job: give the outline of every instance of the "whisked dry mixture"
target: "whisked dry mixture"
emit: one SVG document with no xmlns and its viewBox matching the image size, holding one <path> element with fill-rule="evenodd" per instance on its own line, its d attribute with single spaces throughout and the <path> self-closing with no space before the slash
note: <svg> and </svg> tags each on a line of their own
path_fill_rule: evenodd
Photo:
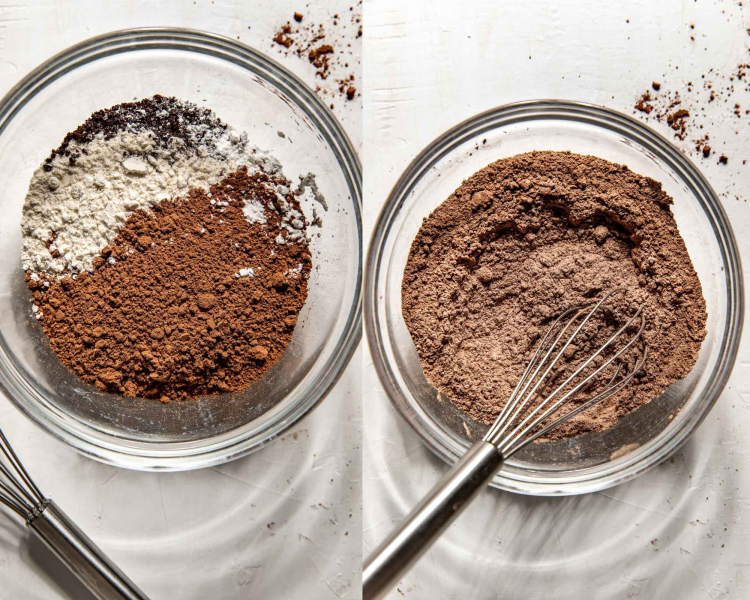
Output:
<svg viewBox="0 0 750 600">
<path fill-rule="evenodd" d="M 687 375 L 696 363 L 705 334 L 706 311 L 700 283 L 670 208 L 673 201 L 656 181 L 599 158 L 564 152 L 534 152 L 499 160 L 471 176 L 425 220 L 412 245 L 402 284 L 402 311 L 428 381 L 472 418 L 487 425 L 495 420 L 525 368 L 538 339 L 554 318 L 571 306 L 586 305 L 612 288 L 625 287 L 628 293 L 615 295 L 610 306 L 566 352 L 560 380 L 577 365 L 576 356 L 588 356 L 642 305 L 647 320 L 643 338 L 649 347 L 649 357 L 633 383 L 623 392 L 551 432 L 547 439 L 563 439 L 607 428 Z M 632 367 L 636 351 L 623 356 L 622 369 Z M 570 407 L 588 399 L 584 393 Z"/>
</svg>

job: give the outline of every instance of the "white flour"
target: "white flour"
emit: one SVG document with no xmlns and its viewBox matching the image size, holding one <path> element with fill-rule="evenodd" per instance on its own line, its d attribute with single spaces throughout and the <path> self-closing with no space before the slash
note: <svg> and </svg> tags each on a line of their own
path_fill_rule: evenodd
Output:
<svg viewBox="0 0 750 600">
<path fill-rule="evenodd" d="M 280 173 L 281 164 L 265 152 L 249 148 L 246 135 L 227 128 L 206 133 L 204 129 L 199 132 L 208 145 L 199 146 L 196 150 L 187 148 L 181 138 L 171 138 L 168 149 L 158 145 L 150 131 L 133 132 L 122 131 L 106 141 L 101 134 L 82 146 L 73 140 L 68 148 L 78 156 L 72 165 L 68 156 L 56 155 L 46 170 L 43 164 L 34 172 L 23 208 L 22 227 L 23 236 L 22 265 L 25 270 L 55 277 L 66 271 L 75 272 L 92 270 L 94 261 L 104 247 L 111 243 L 132 212 L 138 209 L 147 209 L 164 199 L 185 194 L 191 188 L 207 189 L 245 164 L 253 174 L 260 166 L 269 174 Z M 304 237 L 304 216 L 289 205 L 279 192 L 289 193 L 288 189 L 277 190 L 282 210 L 283 226 L 291 240 Z M 248 221 L 266 224 L 263 204 L 250 200 L 243 209 Z"/>
</svg>

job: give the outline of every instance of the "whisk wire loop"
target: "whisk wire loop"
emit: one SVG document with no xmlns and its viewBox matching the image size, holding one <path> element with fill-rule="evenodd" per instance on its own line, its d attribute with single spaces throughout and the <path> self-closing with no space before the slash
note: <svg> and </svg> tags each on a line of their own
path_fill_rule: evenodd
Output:
<svg viewBox="0 0 750 600">
<path fill-rule="evenodd" d="M 32 494 L 39 502 L 43 501 L 45 497 L 28 473 L 14 451 L 1 429 L 0 430 L 0 437 L 4 451 L 15 467 L 19 475 L 28 486 Z"/>
<path fill-rule="evenodd" d="M 599 374 L 628 350 L 639 339 L 644 323 L 643 322 L 640 330 L 626 345 L 607 360 L 600 366 L 553 404 L 536 420 L 529 426 L 524 429 L 525 424 L 544 408 L 548 406 L 557 395 L 564 389 L 585 369 L 613 343 L 633 322 L 641 313 L 640 308 L 637 314 L 633 317 L 611 338 L 594 354 L 592 355 L 581 365 L 537 407 L 518 424 L 509 435 L 513 439 L 507 444 L 506 448 L 511 446 L 561 408 L 582 391 Z M 560 359 L 558 354 L 552 366 Z M 549 372 L 549 368 L 545 375 Z"/>
<path fill-rule="evenodd" d="M 24 467 L 2 431 L 0 429 L 0 503 L 25 520 L 27 526 L 54 554 L 60 558 L 96 597 L 105 600 L 148 600 L 146 595 L 84 534 L 54 502 L 44 496 Z"/>
<path fill-rule="evenodd" d="M 611 384 L 619 373 L 620 368 L 619 364 L 616 371 L 605 390 L 596 395 L 578 407 L 562 416 L 553 423 L 551 423 L 532 435 L 524 439 L 519 443 L 511 448 L 506 456 L 511 455 L 519 450 L 529 443 L 534 441 L 556 427 L 589 409 L 593 406 L 600 403 L 613 396 L 623 389 L 628 384 L 643 365 L 648 355 L 648 347 L 646 347 L 643 354 L 638 363 L 631 372 L 616 384 L 610 387 Z"/>
<path fill-rule="evenodd" d="M 559 385 L 532 409 L 533 402 L 559 373 L 557 366 L 567 350 L 593 316 L 610 297 L 624 289 L 616 288 L 606 293 L 596 304 L 568 309 L 553 322 L 540 342 L 532 358 L 500 414 L 483 439 L 494 444 L 506 458 L 559 425 L 621 391 L 642 367 L 648 354 L 648 347 L 644 345 L 643 354 L 636 361 L 631 371 L 618 380 L 622 364 L 616 363 L 615 373 L 603 389 L 578 407 L 536 431 L 575 397 L 592 386 L 599 375 L 611 365 L 617 361 L 641 339 L 646 323 L 642 307 L 638 308 L 633 316 L 580 365 Z M 581 376 L 600 357 L 605 357 L 607 350 L 629 330 L 639 318 L 640 324 L 638 330 L 625 344 L 606 358 L 587 376 Z M 572 334 L 566 337 L 567 332 L 578 322 Z"/>
<path fill-rule="evenodd" d="M 514 399 L 514 406 L 526 393 L 529 385 L 537 380 L 537 384 L 526 397 L 533 398 L 536 394 L 538 389 L 549 373 L 553 369 L 572 341 L 586 324 L 594 313 L 616 290 L 612 290 L 603 297 L 593 308 L 589 307 L 575 307 L 564 312 L 553 324 L 549 329 L 548 334 L 552 333 L 560 321 L 569 314 L 576 313 L 563 327 L 547 350 L 543 359 L 537 363 L 539 353 L 536 353 L 519 385 L 521 384 L 536 364 L 534 372 L 525 384 L 519 396 Z M 541 378 L 536 379 L 539 372 L 547 362 L 551 354 L 570 326 L 582 315 L 586 313 L 587 308 L 589 311 L 586 317 L 566 343 L 559 351 Z M 544 348 L 546 340 L 551 336 L 547 335 L 540 344 L 540 350 Z M 520 415 L 517 409 L 510 421 L 512 422 Z M 505 422 L 498 424 L 497 431 L 501 430 L 507 421 L 507 416 Z M 528 404 L 524 404 L 519 408 L 523 409 Z M 524 414 L 521 409 L 520 414 Z"/>
<path fill-rule="evenodd" d="M 27 520 L 32 517 L 46 500 L 21 463 L 1 429 L 0 430 L 0 483 L 0 501 Z"/>
</svg>

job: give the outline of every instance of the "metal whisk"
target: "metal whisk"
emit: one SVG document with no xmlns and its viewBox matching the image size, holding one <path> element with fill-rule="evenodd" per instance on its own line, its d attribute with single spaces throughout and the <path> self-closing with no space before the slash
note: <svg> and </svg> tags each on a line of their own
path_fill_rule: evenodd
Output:
<svg viewBox="0 0 750 600">
<path fill-rule="evenodd" d="M 421 556 L 470 503 L 502 467 L 504 461 L 525 446 L 577 415 L 615 395 L 627 385 L 644 364 L 649 350 L 645 344 L 630 370 L 626 373 L 620 358 L 634 346 L 642 336 L 645 325 L 642 306 L 595 352 L 576 366 L 574 371 L 559 385 L 555 383 L 561 371 L 557 366 L 564 354 L 594 315 L 613 294 L 624 292 L 621 287 L 606 293 L 601 300 L 588 306 L 571 308 L 563 313 L 551 326 L 540 342 L 524 373 L 498 417 L 481 441 L 474 444 L 467 452 L 412 511 L 396 531 L 368 557 L 363 570 L 363 600 L 376 600 L 382 597 Z M 604 377 L 603 373 L 611 364 L 614 373 L 598 392 L 573 410 L 553 419 L 576 396 L 590 391 Z"/>
<path fill-rule="evenodd" d="M 0 502 L 19 515 L 39 538 L 78 578 L 100 600 L 147 600 L 147 596 L 136 587 L 117 567 L 67 516 L 54 502 L 43 495 L 21 463 L 4 434 L 0 429 Z"/>
</svg>

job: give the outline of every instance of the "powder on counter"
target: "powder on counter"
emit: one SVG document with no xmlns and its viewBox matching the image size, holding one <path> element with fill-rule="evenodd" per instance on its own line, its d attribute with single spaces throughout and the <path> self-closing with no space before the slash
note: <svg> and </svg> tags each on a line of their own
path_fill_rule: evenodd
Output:
<svg viewBox="0 0 750 600">
<path fill-rule="evenodd" d="M 36 311 L 52 348 L 63 363 L 86 382 L 113 393 L 167 401 L 241 390 L 264 375 L 279 359 L 290 342 L 297 319 L 306 298 L 311 261 L 305 237 L 292 235 L 283 215 L 302 212 L 289 183 L 279 176 L 243 167 L 206 191 L 198 187 L 183 197 L 163 201 L 147 210 L 135 209 L 117 235 L 94 261 L 94 270 L 74 277 L 51 278 L 26 276 Z M 265 222 L 247 220 L 245 210 L 248 205 L 262 206 Z M 304 221 L 292 224 L 304 231 Z"/>
<path fill-rule="evenodd" d="M 211 155 L 216 158 L 226 158 L 227 152 L 233 150 L 243 152 L 247 143 L 247 136 L 240 137 L 233 129 L 219 119 L 211 110 L 176 98 L 156 95 L 139 101 L 121 104 L 95 112 L 77 129 L 68 133 L 59 147 L 51 152 L 46 161 L 45 170 L 50 171 L 55 157 L 66 156 L 72 163 L 83 153 L 75 148 L 85 145 L 100 136 L 109 141 L 124 130 L 133 133 L 148 132 L 153 139 L 153 146 L 168 149 L 176 138 L 185 149 Z"/>
<path fill-rule="evenodd" d="M 539 337 L 566 308 L 588 304 L 613 288 L 624 287 L 628 291 L 614 296 L 592 332 L 581 337 L 565 356 L 568 370 L 578 357 L 586 356 L 642 305 L 647 322 L 643 338 L 649 346 L 649 358 L 632 383 L 621 393 L 552 431 L 547 439 L 561 439 L 607 428 L 687 375 L 696 362 L 705 333 L 706 312 L 700 284 L 670 209 L 672 201 L 657 182 L 602 159 L 565 152 L 534 152 L 499 160 L 471 176 L 424 221 L 411 247 L 402 285 L 402 311 L 428 381 L 472 418 L 486 424 L 492 423 L 506 402 L 531 357 Z M 632 368 L 635 353 L 624 358 Z"/>
<path fill-rule="evenodd" d="M 713 138 L 714 149 L 718 147 L 720 135 L 728 133 L 733 129 L 735 135 L 742 135 L 746 126 L 743 120 L 750 116 L 750 108 L 741 104 L 750 90 L 750 65 L 745 61 L 750 48 L 750 43 L 742 50 L 740 63 L 728 59 L 720 52 L 721 62 L 710 69 L 695 70 L 694 65 L 705 65 L 706 61 L 696 59 L 697 52 L 709 52 L 708 42 L 702 43 L 707 35 L 701 33 L 700 46 L 694 35 L 690 35 L 692 56 L 688 65 L 670 64 L 674 77 L 667 73 L 662 73 L 663 81 L 650 83 L 653 93 L 649 90 L 637 96 L 634 105 L 634 114 L 647 121 L 657 121 L 670 127 L 683 150 L 707 159 L 712 156 L 711 147 L 706 143 Z M 738 2 L 721 13 L 728 13 L 728 22 L 741 24 L 745 22 L 743 2 Z M 690 32 L 695 32 L 696 24 L 689 24 Z M 729 163 L 718 158 L 719 165 Z M 744 24 L 743 31 L 750 34 Z"/>
<path fill-rule="evenodd" d="M 680 107 L 682 101 L 678 93 L 672 96 L 666 101 L 658 102 L 658 98 L 651 95 L 650 91 L 646 91 L 638 100 L 635 105 L 635 109 L 647 115 L 652 115 L 656 120 L 666 123 L 675 133 L 675 137 L 680 140 L 685 140 L 688 135 L 688 131 L 690 112 L 686 109 Z M 656 91 L 662 86 L 654 87 Z"/>
</svg>

